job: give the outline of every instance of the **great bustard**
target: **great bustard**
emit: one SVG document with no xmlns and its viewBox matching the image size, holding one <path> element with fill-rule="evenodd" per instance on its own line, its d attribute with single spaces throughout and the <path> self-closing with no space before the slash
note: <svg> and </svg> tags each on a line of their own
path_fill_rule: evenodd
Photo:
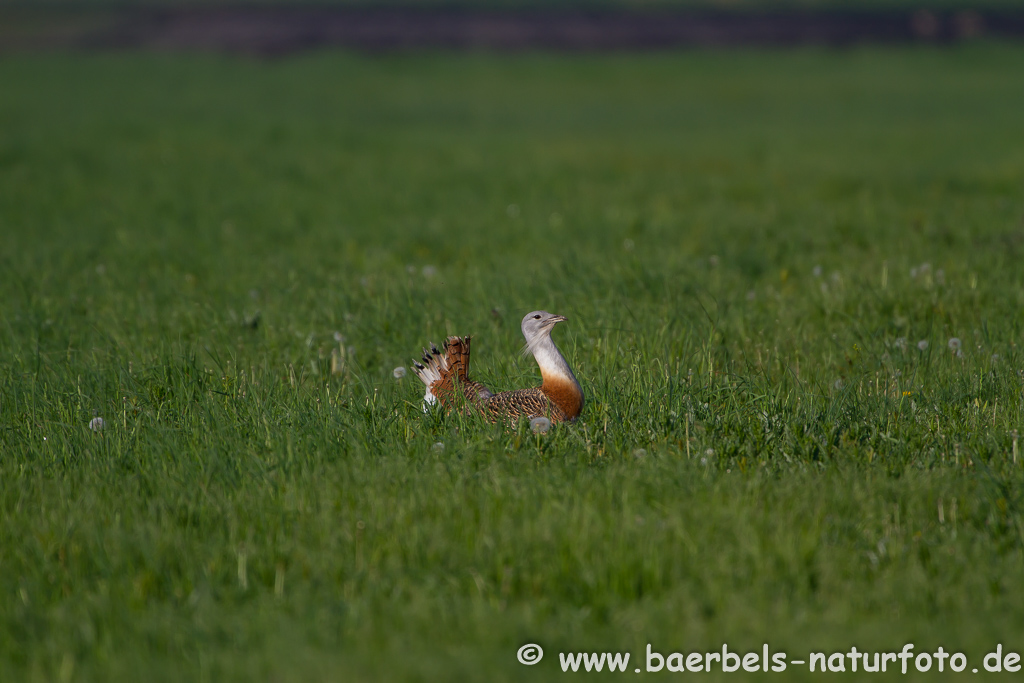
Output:
<svg viewBox="0 0 1024 683">
<path fill-rule="evenodd" d="M 532 353 L 540 368 L 543 379 L 541 387 L 496 393 L 469 378 L 470 346 L 471 337 L 449 337 L 441 351 L 432 345 L 430 351 L 424 350 L 423 363 L 414 363 L 417 375 L 426 385 L 425 402 L 430 405 L 438 401 L 446 410 L 464 407 L 475 408 L 493 420 L 515 420 L 521 417 L 547 417 L 553 422 L 576 420 L 585 404 L 583 392 L 568 363 L 551 338 L 551 332 L 556 324 L 568 320 L 564 316 L 552 314 L 546 311 L 533 311 L 523 318 L 521 328 L 526 341 L 525 353 Z"/>
</svg>

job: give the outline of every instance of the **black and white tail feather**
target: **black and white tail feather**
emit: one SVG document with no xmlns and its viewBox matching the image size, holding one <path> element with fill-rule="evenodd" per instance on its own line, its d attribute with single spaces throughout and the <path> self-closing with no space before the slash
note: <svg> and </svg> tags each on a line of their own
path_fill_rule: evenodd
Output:
<svg viewBox="0 0 1024 683">
<path fill-rule="evenodd" d="M 422 363 L 414 361 L 415 371 L 417 375 L 426 386 L 423 402 L 423 412 L 428 412 L 430 408 L 438 402 L 438 398 L 432 392 L 432 387 L 435 382 L 440 382 L 449 370 L 446 354 L 439 350 L 432 342 L 429 350 L 423 349 Z"/>
</svg>

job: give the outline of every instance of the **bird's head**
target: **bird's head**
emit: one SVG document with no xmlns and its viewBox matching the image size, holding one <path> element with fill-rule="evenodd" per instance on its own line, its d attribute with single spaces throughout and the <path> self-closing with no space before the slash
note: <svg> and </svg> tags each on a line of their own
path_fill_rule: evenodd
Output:
<svg viewBox="0 0 1024 683">
<path fill-rule="evenodd" d="M 549 335 L 556 324 L 567 320 L 565 316 L 553 314 L 542 310 L 528 313 L 522 320 L 521 328 L 529 348 L 538 341 Z"/>
</svg>

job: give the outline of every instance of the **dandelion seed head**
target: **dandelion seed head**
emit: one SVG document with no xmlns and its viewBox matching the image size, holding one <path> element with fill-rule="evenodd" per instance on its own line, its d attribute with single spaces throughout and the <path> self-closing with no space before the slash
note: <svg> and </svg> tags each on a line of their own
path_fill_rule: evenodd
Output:
<svg viewBox="0 0 1024 683">
<path fill-rule="evenodd" d="M 530 420 L 530 426 L 532 433 L 539 434 L 547 433 L 551 426 L 551 420 L 545 417 L 535 417 Z"/>
<path fill-rule="evenodd" d="M 642 448 L 636 448 L 632 453 L 633 457 L 637 459 L 641 459 L 647 455 L 647 451 Z"/>
<path fill-rule="evenodd" d="M 708 259 L 709 264 L 713 269 L 719 266 L 720 260 L 717 255 L 711 255 Z"/>
<path fill-rule="evenodd" d="M 930 343 L 926 340 L 922 339 L 917 343 L 917 347 L 920 351 L 924 351 L 928 348 L 929 344 Z"/>
<path fill-rule="evenodd" d="M 953 337 L 948 340 L 948 348 L 953 351 L 957 351 L 961 349 L 962 344 L 960 338 Z"/>
<path fill-rule="evenodd" d="M 345 337 L 338 331 L 334 331 L 333 336 L 334 340 L 339 343 L 343 343 L 345 341 Z"/>
<path fill-rule="evenodd" d="M 900 337 L 895 340 L 894 345 L 898 350 L 902 351 L 907 348 L 907 341 L 906 337 Z"/>
<path fill-rule="evenodd" d="M 437 442 L 432 445 L 431 450 L 434 452 L 443 452 L 445 449 L 445 444 L 442 442 Z"/>
<path fill-rule="evenodd" d="M 105 427 L 105 422 L 102 417 L 97 416 L 91 419 L 89 423 L 89 427 L 92 431 L 97 432 L 102 431 Z"/>
<path fill-rule="evenodd" d="M 813 276 L 817 278 L 822 276 L 823 270 L 821 266 L 819 265 L 815 265 L 812 270 Z"/>
<path fill-rule="evenodd" d="M 835 381 L 833 386 L 837 390 L 841 390 L 844 386 L 844 381 L 840 378 Z"/>
<path fill-rule="evenodd" d="M 430 279 L 436 276 L 438 271 L 436 267 L 432 265 L 427 265 L 422 268 L 422 274 L 424 278 Z"/>
<path fill-rule="evenodd" d="M 749 290 L 746 295 L 747 302 L 748 301 L 754 301 L 756 298 L 756 294 L 755 290 Z"/>
<path fill-rule="evenodd" d="M 401 366 L 394 368 L 392 374 L 395 379 L 401 379 L 405 377 L 407 371 L 405 367 Z"/>
<path fill-rule="evenodd" d="M 623 249 L 626 251 L 633 251 L 635 247 L 635 244 L 633 240 L 628 238 L 623 241 Z"/>
<path fill-rule="evenodd" d="M 506 211 L 507 215 L 511 218 L 519 217 L 520 212 L 520 208 L 518 204 L 512 203 L 507 206 Z"/>
<path fill-rule="evenodd" d="M 706 456 L 710 457 L 714 456 L 715 452 L 713 448 L 708 448 L 705 452 Z"/>
</svg>

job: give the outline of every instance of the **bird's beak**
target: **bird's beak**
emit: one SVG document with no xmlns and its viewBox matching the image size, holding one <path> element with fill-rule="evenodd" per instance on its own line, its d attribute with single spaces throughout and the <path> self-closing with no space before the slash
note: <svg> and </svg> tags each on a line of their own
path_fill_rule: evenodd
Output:
<svg viewBox="0 0 1024 683">
<path fill-rule="evenodd" d="M 567 317 L 560 315 L 554 315 L 545 321 L 545 326 L 552 326 L 557 323 L 567 321 L 568 319 Z"/>
</svg>

